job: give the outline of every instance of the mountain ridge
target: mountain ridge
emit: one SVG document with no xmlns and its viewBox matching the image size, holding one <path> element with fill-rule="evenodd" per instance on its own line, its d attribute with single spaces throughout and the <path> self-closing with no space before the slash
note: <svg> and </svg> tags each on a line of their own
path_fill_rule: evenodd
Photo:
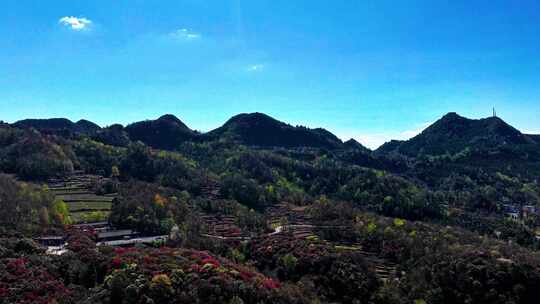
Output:
<svg viewBox="0 0 540 304">
<path fill-rule="evenodd" d="M 124 129 L 132 140 L 137 141 L 141 141 L 154 148 L 165 149 L 175 149 L 182 143 L 188 140 L 192 140 L 198 135 L 195 131 L 191 129 L 179 119 L 175 116 L 171 114 L 165 114 L 154 120 L 148 120 L 136 122 L 127 125 Z"/>
<path fill-rule="evenodd" d="M 40 131 L 48 132 L 52 132 L 67 131 L 75 133 L 91 134 L 101 129 L 100 126 L 88 120 L 82 119 L 76 122 L 74 122 L 66 118 L 31 119 L 26 119 L 20 120 L 10 125 L 19 128 L 34 128 Z"/>
<path fill-rule="evenodd" d="M 503 145 L 521 145 L 540 144 L 540 134 L 524 134 L 497 117 L 491 117 L 479 119 L 470 119 L 453 112 L 447 113 L 415 137 L 404 141 L 392 140 L 371 151 L 353 138 L 344 142 L 331 132 L 323 128 L 309 128 L 301 126 L 293 126 L 260 112 L 253 113 L 242 113 L 232 116 L 221 126 L 205 133 L 200 133 L 190 128 L 176 116 L 172 114 L 164 114 L 156 119 L 133 122 L 125 127 L 117 124 L 103 128 L 88 120 L 84 119 L 74 122 L 66 118 L 34 119 L 23 119 L 9 125 L 20 128 L 34 128 L 40 131 L 57 133 L 66 131 L 90 135 L 97 140 L 116 145 L 127 145 L 129 141 L 141 141 L 155 148 L 173 150 L 186 141 L 204 142 L 218 139 L 255 146 L 292 148 L 297 147 L 308 147 L 330 149 L 356 149 L 366 153 L 384 154 L 397 153 L 409 156 L 417 156 L 421 154 L 431 154 L 458 153 L 466 147 L 491 147 Z"/>
<path fill-rule="evenodd" d="M 215 139 L 217 138 L 234 141 L 253 146 L 263 146 L 270 147 L 275 146 L 291 148 L 296 147 L 309 147 L 333 149 L 342 147 L 343 143 L 337 136 L 325 129 L 321 128 L 312 129 L 301 126 L 292 126 L 260 112 L 253 113 L 244 113 L 236 115 L 232 117 L 220 127 L 205 134 L 205 138 L 210 139 Z"/>
<path fill-rule="evenodd" d="M 454 112 L 450 112 L 442 117 L 419 134 L 409 140 L 403 141 L 391 141 L 384 144 L 375 151 L 378 153 L 390 153 L 395 152 L 409 156 L 416 156 L 423 154 L 438 155 L 448 153 L 457 153 L 468 147 L 491 147 L 513 145 L 524 145 L 537 143 L 532 137 L 522 133 L 498 117 L 491 117 L 479 119 L 471 119 L 461 116 Z"/>
<path fill-rule="evenodd" d="M 362 151 L 367 152 L 371 152 L 371 150 L 360 143 L 353 138 L 350 138 L 350 139 L 344 142 L 344 147 L 345 147 L 349 149 L 353 149 Z"/>
</svg>

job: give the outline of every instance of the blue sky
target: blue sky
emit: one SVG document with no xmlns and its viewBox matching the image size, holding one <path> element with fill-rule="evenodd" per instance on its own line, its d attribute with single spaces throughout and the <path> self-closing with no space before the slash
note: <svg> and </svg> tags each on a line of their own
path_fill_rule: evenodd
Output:
<svg viewBox="0 0 540 304">
<path fill-rule="evenodd" d="M 350 1 L 253 0 L 213 1 L 197 0 L 153 1 L 133 0 L 55 1 L 3 0 L 0 5 L 0 120 L 11 122 L 24 118 L 65 117 L 75 120 L 86 118 L 103 125 L 119 122 L 123 124 L 172 112 L 192 128 L 204 131 L 217 127 L 232 115 L 243 112 L 264 112 L 286 122 L 328 129 L 344 139 L 352 137 L 373 148 L 390 139 L 404 139 L 415 134 L 447 112 L 454 111 L 472 118 L 488 117 L 494 105 L 502 118 L 523 131 L 540 133 L 540 5 L 535 1 L 468 1 L 406 0 Z"/>
</svg>

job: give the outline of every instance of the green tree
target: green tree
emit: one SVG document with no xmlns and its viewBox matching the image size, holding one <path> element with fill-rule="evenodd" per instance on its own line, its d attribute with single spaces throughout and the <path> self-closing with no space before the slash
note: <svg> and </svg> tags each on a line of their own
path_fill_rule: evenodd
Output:
<svg viewBox="0 0 540 304">
<path fill-rule="evenodd" d="M 65 202 L 59 199 L 55 199 L 57 200 L 54 200 L 52 208 L 54 216 L 58 221 L 61 224 L 69 224 L 71 223 L 71 219 L 69 215 L 69 210 Z"/>
<path fill-rule="evenodd" d="M 115 165 L 111 167 L 111 177 L 116 178 L 120 177 L 120 171 L 118 167 L 118 166 Z"/>
</svg>

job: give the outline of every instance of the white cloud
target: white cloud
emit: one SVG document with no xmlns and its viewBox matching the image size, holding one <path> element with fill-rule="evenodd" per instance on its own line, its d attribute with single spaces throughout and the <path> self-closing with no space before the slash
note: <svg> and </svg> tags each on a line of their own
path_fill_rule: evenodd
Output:
<svg viewBox="0 0 540 304">
<path fill-rule="evenodd" d="M 349 138 L 353 138 L 362 144 L 371 149 L 375 149 L 379 147 L 383 144 L 391 140 L 407 140 L 419 134 L 429 126 L 433 123 L 431 122 L 427 122 L 420 125 L 416 128 L 399 132 L 383 132 L 368 134 L 361 134 L 354 132 L 341 133 L 340 136 L 343 140 L 348 140 Z"/>
<path fill-rule="evenodd" d="M 179 29 L 170 33 L 169 36 L 175 39 L 180 40 L 187 41 L 200 39 L 201 38 L 201 34 L 197 33 L 185 28 L 181 29 Z"/>
<path fill-rule="evenodd" d="M 262 71 L 265 67 L 265 65 L 261 64 L 253 64 L 255 65 L 251 65 L 247 67 L 247 71 L 250 72 L 255 72 Z"/>
<path fill-rule="evenodd" d="M 80 18 L 72 16 L 67 16 L 60 18 L 58 22 L 63 25 L 70 28 L 72 30 L 76 31 L 80 31 L 88 29 L 89 27 L 93 22 L 90 20 L 86 18 L 82 17 Z"/>
</svg>

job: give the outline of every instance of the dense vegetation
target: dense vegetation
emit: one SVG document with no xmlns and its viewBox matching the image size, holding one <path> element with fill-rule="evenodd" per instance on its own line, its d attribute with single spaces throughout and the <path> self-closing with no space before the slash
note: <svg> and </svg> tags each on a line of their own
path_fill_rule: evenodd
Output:
<svg viewBox="0 0 540 304">
<path fill-rule="evenodd" d="M 186 125 L 173 115 L 164 115 L 156 120 L 139 122 L 128 125 L 125 130 L 131 139 L 135 141 L 141 141 L 152 147 L 163 149 L 173 149 L 183 142 L 189 140 L 194 140 L 197 134 L 193 131 L 189 129 Z"/>
<path fill-rule="evenodd" d="M 0 174 L 0 202 L 2 206 L 0 209 L 0 232 L 2 235 L 15 233 L 30 234 L 37 233 L 52 229 L 60 229 L 63 225 L 71 223 L 65 202 L 56 199 L 45 189 L 24 183 L 18 183 L 8 176 Z"/>
<path fill-rule="evenodd" d="M 218 139 L 238 142 L 243 144 L 266 147 L 313 147 L 334 149 L 343 146 L 341 140 L 331 133 L 321 128 L 315 129 L 311 129 L 300 126 L 295 127 L 281 122 L 261 113 L 253 113 L 251 114 L 240 114 L 231 118 L 221 127 L 206 134 L 205 137 L 212 139 Z"/>
<path fill-rule="evenodd" d="M 533 212 L 520 214 L 523 206 L 540 208 L 540 144 L 537 136 L 522 134 L 499 119 L 470 120 L 450 113 L 418 136 L 406 142 L 390 142 L 373 153 L 353 140 L 344 143 L 326 130 L 291 126 L 258 113 L 237 115 L 220 128 L 203 135 L 190 129 L 177 118 L 168 114 L 156 120 L 101 128 L 87 121 L 49 120 L 27 120 L 12 125 L 0 124 L 0 252 L 0 303 L 205 303 L 537 303 L 540 280 L 539 234 L 540 217 Z M 113 248 L 95 245 L 95 235 L 85 235 L 69 227 L 71 220 L 68 207 L 44 185 L 47 180 L 68 176 L 80 171 L 110 178 L 91 189 L 97 193 L 116 193 L 108 222 L 119 228 L 133 229 L 144 235 L 171 235 L 166 247 Z M 26 238 L 49 233 L 70 235 L 69 253 L 51 257 Z M 209 221 L 221 221 L 230 218 L 230 231 L 244 240 L 213 237 Z M 519 213 L 517 220 L 506 217 L 509 206 Z M 294 229 L 295 224 L 314 230 L 302 234 Z"/>
</svg>

